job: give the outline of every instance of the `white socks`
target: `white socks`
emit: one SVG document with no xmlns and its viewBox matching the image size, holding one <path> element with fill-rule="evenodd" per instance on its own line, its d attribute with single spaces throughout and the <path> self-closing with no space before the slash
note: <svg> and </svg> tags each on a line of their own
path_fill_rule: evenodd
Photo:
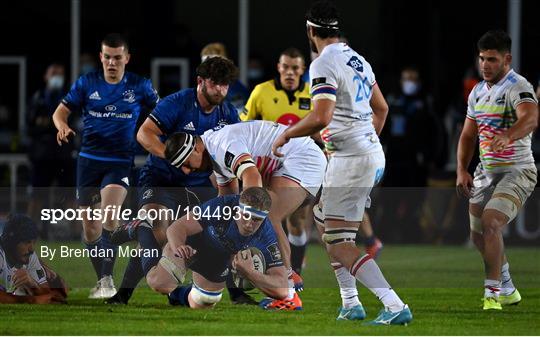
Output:
<svg viewBox="0 0 540 337">
<path fill-rule="evenodd" d="M 484 279 L 484 296 L 485 298 L 490 297 L 494 297 L 498 299 L 499 295 L 501 291 L 501 281 L 497 280 Z"/>
<path fill-rule="evenodd" d="M 502 284 L 500 292 L 501 295 L 511 295 L 516 289 L 512 281 L 511 276 L 509 270 L 509 263 L 507 262 L 502 266 L 501 271 L 501 278 Z"/>
<path fill-rule="evenodd" d="M 288 277 L 287 282 L 288 280 L 288 294 L 287 299 L 291 299 L 293 298 L 295 293 L 296 293 L 294 286 L 294 281 L 292 278 L 292 268 L 288 268 L 287 273 Z"/>
<path fill-rule="evenodd" d="M 288 239 L 290 243 L 291 244 L 299 247 L 304 246 L 307 242 L 308 241 L 306 232 L 304 231 L 301 232 L 303 233 L 299 236 L 293 235 L 289 233 L 288 235 Z"/>
<path fill-rule="evenodd" d="M 404 308 L 404 304 L 394 290 L 390 286 L 384 277 L 378 266 L 370 256 L 366 254 L 358 259 L 352 266 L 349 272 L 356 277 L 355 278 L 376 295 L 386 308 L 392 312 L 396 312 L 400 311 Z"/>
<path fill-rule="evenodd" d="M 338 284 L 340 289 L 340 293 L 342 300 L 342 304 L 343 308 L 348 309 L 361 304 L 358 297 L 358 292 L 356 286 L 356 278 L 350 274 L 348 270 L 339 263 L 331 263 L 334 270 Z"/>
</svg>

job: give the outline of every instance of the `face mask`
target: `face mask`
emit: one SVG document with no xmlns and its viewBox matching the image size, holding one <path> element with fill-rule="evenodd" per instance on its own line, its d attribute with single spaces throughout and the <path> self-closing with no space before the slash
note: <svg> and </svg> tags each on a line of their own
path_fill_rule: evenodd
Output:
<svg viewBox="0 0 540 337">
<path fill-rule="evenodd" d="M 82 66 L 81 64 L 80 71 L 81 75 L 84 75 L 88 73 L 93 71 L 94 70 L 94 66 L 91 64 L 83 64 Z"/>
<path fill-rule="evenodd" d="M 413 81 L 407 80 L 406 80 L 402 82 L 402 90 L 404 94 L 409 96 L 414 95 L 418 92 L 419 88 L 419 84 Z"/>
<path fill-rule="evenodd" d="M 256 80 L 262 78 L 263 74 L 263 69 L 253 68 L 248 70 L 248 78 L 251 80 Z"/>
<path fill-rule="evenodd" d="M 57 90 L 62 88 L 64 84 L 64 77 L 60 75 L 53 75 L 55 76 L 51 76 L 48 81 L 48 88 L 53 90 Z"/>
</svg>

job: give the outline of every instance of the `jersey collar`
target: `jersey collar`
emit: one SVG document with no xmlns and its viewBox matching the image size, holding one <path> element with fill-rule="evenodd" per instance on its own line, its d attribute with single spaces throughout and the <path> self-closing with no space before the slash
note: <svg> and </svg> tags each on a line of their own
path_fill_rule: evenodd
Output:
<svg viewBox="0 0 540 337">
<path fill-rule="evenodd" d="M 320 54 L 321 55 L 322 55 L 331 51 L 332 50 L 338 50 L 347 46 L 347 44 L 343 42 L 337 42 L 335 43 L 330 44 L 326 46 L 325 46 Z"/>
<path fill-rule="evenodd" d="M 515 73 L 513 69 L 511 68 L 498 82 L 491 86 L 486 82 L 486 87 L 489 89 L 500 86 L 507 80 L 509 76 Z"/>
</svg>

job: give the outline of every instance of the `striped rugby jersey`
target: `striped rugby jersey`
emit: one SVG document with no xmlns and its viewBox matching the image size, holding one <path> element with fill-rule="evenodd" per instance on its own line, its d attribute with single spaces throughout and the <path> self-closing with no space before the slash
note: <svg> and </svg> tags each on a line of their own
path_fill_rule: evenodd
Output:
<svg viewBox="0 0 540 337">
<path fill-rule="evenodd" d="M 509 144 L 506 149 L 498 153 L 492 152 L 490 147 L 491 139 L 496 135 L 504 132 L 514 125 L 517 120 L 516 107 L 524 102 L 538 103 L 532 85 L 523 77 L 511 69 L 500 81 L 491 87 L 484 81 L 478 83 L 470 93 L 468 100 L 467 118 L 476 122 L 478 129 L 481 166 L 488 172 L 501 172 L 512 168 L 535 167 L 531 147 L 532 132 L 526 136 Z"/>
<path fill-rule="evenodd" d="M 325 47 L 320 54 L 312 63 L 310 67 L 311 89 L 312 100 L 327 99 L 335 101 L 335 109 L 331 122 L 321 133 L 327 152 L 335 156 L 349 156 L 364 155 L 382 150 L 372 122 L 373 111 L 370 105 L 370 100 L 372 96 L 373 87 L 376 83 L 375 76 L 369 63 L 345 43 L 334 43 Z"/>
</svg>

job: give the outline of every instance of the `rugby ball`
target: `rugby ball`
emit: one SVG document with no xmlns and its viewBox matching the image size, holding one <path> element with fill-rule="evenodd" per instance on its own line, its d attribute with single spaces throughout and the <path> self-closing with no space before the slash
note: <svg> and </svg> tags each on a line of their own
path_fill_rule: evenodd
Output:
<svg viewBox="0 0 540 337">
<path fill-rule="evenodd" d="M 264 256 L 262 252 L 258 248 L 254 247 L 249 247 L 249 248 L 240 252 L 240 257 L 247 259 L 249 255 L 247 255 L 251 252 L 253 263 L 254 268 L 257 272 L 264 273 L 266 272 L 266 264 Z M 246 278 L 241 277 L 234 269 L 233 271 L 233 280 L 236 287 L 241 288 L 245 290 L 251 290 L 256 287 Z"/>
</svg>

